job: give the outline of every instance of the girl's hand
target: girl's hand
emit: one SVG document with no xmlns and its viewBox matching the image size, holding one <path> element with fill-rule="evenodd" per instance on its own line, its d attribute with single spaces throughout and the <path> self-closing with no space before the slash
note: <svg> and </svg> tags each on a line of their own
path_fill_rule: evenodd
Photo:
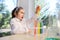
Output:
<svg viewBox="0 0 60 40">
<path fill-rule="evenodd" d="M 31 33 L 31 30 L 29 28 L 28 33 Z"/>
</svg>

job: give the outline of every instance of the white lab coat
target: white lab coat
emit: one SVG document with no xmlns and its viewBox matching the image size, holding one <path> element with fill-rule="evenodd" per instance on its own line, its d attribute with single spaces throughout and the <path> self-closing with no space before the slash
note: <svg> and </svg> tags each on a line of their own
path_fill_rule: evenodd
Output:
<svg viewBox="0 0 60 40">
<path fill-rule="evenodd" d="M 23 33 L 28 32 L 29 29 L 28 28 L 25 20 L 24 18 L 21 22 L 18 18 L 14 17 L 16 18 L 12 18 L 10 22 L 11 28 L 11 32 L 15 34 L 18 33 Z"/>
</svg>

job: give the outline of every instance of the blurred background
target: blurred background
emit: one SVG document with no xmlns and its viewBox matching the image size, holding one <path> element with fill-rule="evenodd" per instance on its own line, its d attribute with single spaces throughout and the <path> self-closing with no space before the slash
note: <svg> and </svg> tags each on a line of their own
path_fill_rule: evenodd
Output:
<svg viewBox="0 0 60 40">
<path fill-rule="evenodd" d="M 47 33 L 48 37 L 52 37 L 55 36 L 60 35 L 60 0 L 0 0 L 0 37 L 7 36 L 7 35 L 11 35 L 10 31 L 11 31 L 9 22 L 10 22 L 11 17 L 11 13 L 13 9 L 17 6 L 19 7 L 20 6 L 24 8 L 25 10 L 25 18 L 28 19 L 29 19 L 33 16 L 34 16 L 36 9 L 36 8 L 38 5 L 42 8 L 41 9 L 38 16 L 40 18 L 38 18 L 40 25 L 38 30 L 37 31 L 38 33 L 36 34 L 41 34 L 41 35 L 47 32 L 48 34 Z M 33 24 L 30 24 L 31 29 L 33 29 L 34 31 Z M 39 29 L 40 32 L 38 32 Z"/>
<path fill-rule="evenodd" d="M 3 36 L 10 35 L 10 30 L 11 32 L 10 28 L 10 24 L 8 23 L 10 23 L 11 15 L 12 10 L 17 6 L 17 0 L 0 0 L 0 36 L 2 37 Z"/>
</svg>

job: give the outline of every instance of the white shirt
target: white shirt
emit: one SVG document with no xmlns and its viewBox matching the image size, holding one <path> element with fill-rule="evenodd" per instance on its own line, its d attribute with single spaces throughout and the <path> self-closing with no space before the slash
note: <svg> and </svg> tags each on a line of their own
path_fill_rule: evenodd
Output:
<svg viewBox="0 0 60 40">
<path fill-rule="evenodd" d="M 11 28 L 11 32 L 15 34 L 18 33 L 23 33 L 28 32 L 28 28 L 25 20 L 24 18 L 21 22 L 18 18 L 14 17 L 16 18 L 12 18 L 10 22 Z"/>
</svg>

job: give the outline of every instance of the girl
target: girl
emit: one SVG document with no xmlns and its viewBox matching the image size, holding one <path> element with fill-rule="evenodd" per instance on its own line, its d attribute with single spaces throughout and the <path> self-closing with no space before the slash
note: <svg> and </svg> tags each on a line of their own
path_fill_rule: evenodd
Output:
<svg viewBox="0 0 60 40">
<path fill-rule="evenodd" d="M 10 22 L 11 28 L 12 35 L 13 34 L 17 34 L 26 33 L 30 32 L 28 27 L 27 26 L 26 20 L 24 18 L 24 9 L 21 7 L 16 7 L 12 12 L 12 18 Z"/>
</svg>

